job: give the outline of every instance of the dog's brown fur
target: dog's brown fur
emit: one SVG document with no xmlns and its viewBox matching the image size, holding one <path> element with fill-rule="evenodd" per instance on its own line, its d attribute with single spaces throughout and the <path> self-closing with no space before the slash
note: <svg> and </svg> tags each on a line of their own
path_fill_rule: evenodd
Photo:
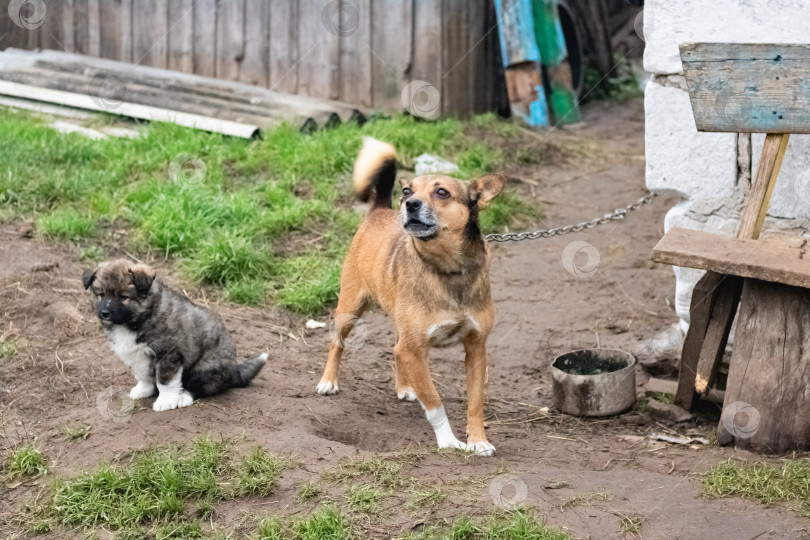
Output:
<svg viewBox="0 0 810 540">
<path fill-rule="evenodd" d="M 421 176 L 403 183 L 403 213 L 391 209 L 391 193 L 395 171 L 394 148 L 374 140 L 366 142 L 355 168 L 355 191 L 364 199 L 371 201 L 371 211 L 356 233 L 343 266 L 339 301 L 335 315 L 337 334 L 330 346 L 327 364 L 319 388 L 320 393 L 335 393 L 338 388 L 338 376 L 343 341 L 370 300 L 376 300 L 394 322 L 398 335 L 395 347 L 396 389 L 399 397 L 414 393 L 428 413 L 443 406 L 429 371 L 428 355 L 430 348 L 460 342 L 464 345 L 468 395 L 467 448 L 482 453 L 491 454 L 484 430 L 483 405 L 487 366 L 486 340 L 493 326 L 494 312 L 490 294 L 488 249 L 478 226 L 478 214 L 503 187 L 506 179 L 500 175 L 492 175 L 470 182 L 440 175 Z M 408 212 L 404 209 L 409 205 L 422 204 L 427 216 L 435 217 L 435 232 L 423 237 L 409 230 Z"/>
</svg>

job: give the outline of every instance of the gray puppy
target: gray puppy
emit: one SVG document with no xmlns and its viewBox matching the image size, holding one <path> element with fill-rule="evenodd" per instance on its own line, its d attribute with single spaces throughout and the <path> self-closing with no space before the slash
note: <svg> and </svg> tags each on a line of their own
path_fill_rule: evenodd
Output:
<svg viewBox="0 0 810 540">
<path fill-rule="evenodd" d="M 129 393 L 132 400 L 153 396 L 157 385 L 158 396 L 153 405 L 154 411 L 163 411 L 191 405 L 195 399 L 220 393 L 232 387 L 245 387 L 262 368 L 267 358 L 267 353 L 237 365 L 235 345 L 221 320 L 209 310 L 193 303 L 155 278 L 155 272 L 148 266 L 119 259 L 101 264 L 96 270 L 86 270 L 82 277 L 84 288 L 93 292 L 92 303 L 112 349 L 131 370 L 138 382 Z"/>
</svg>

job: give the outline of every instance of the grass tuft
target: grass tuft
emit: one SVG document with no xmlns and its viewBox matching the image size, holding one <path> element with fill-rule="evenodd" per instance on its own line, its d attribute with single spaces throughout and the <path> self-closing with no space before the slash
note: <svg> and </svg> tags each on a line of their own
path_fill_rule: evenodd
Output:
<svg viewBox="0 0 810 540">
<path fill-rule="evenodd" d="M 790 459 L 780 465 L 761 462 L 746 466 L 733 463 L 730 459 L 720 463 L 705 474 L 702 484 L 704 495 L 712 497 L 738 496 L 759 501 L 769 507 L 778 502 L 797 502 L 799 512 L 806 517 L 810 517 L 810 460 Z"/>
<path fill-rule="evenodd" d="M 309 481 L 302 484 L 299 489 L 297 497 L 297 501 L 300 503 L 305 503 L 310 501 L 316 498 L 320 495 L 322 491 L 320 487 L 314 482 Z"/>
<path fill-rule="evenodd" d="M 69 441 L 84 440 L 90 436 L 92 427 L 90 425 L 82 424 L 66 424 L 61 427 L 61 431 L 64 437 Z"/>
<path fill-rule="evenodd" d="M 325 476 L 329 479 L 339 481 L 347 481 L 363 477 L 369 478 L 376 484 L 386 488 L 392 488 L 402 485 L 400 474 L 403 464 L 399 461 L 390 460 L 378 457 L 371 458 L 361 458 L 350 460 L 345 460 L 341 462 L 337 471 L 327 473 Z"/>
<path fill-rule="evenodd" d="M 234 489 L 236 495 L 243 496 L 255 495 L 264 496 L 271 494 L 274 490 L 281 472 L 290 466 L 290 461 L 267 452 L 264 448 L 256 446 L 248 456 L 243 457 L 237 468 Z"/>
<path fill-rule="evenodd" d="M 561 531 L 550 528 L 543 522 L 538 522 L 528 510 L 519 509 L 508 512 L 498 512 L 493 514 L 486 520 L 479 523 L 466 516 L 459 518 L 449 527 L 429 527 L 421 532 L 407 537 L 412 540 L 572 540 L 572 537 Z"/>
<path fill-rule="evenodd" d="M 257 540 L 348 540 L 357 537 L 349 520 L 336 507 L 325 505 L 308 518 L 291 521 L 283 521 L 275 517 L 265 518 L 259 524 L 253 537 Z"/>
<path fill-rule="evenodd" d="M 24 446 L 12 451 L 5 460 L 5 469 L 10 477 L 29 476 L 43 474 L 47 471 L 46 460 L 41 451 L 32 445 Z"/>
<path fill-rule="evenodd" d="M 377 487 L 373 485 L 366 484 L 366 485 L 351 486 L 346 497 L 349 507 L 356 512 L 369 514 L 378 513 L 382 495 Z"/>
</svg>

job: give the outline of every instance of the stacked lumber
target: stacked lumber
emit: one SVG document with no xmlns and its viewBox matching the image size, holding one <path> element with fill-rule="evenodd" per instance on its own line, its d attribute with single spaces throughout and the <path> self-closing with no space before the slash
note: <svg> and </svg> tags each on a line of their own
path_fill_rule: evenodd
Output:
<svg viewBox="0 0 810 540">
<path fill-rule="evenodd" d="M 49 50 L 29 51 L 11 48 L 0 53 L 0 95 L 65 105 L 82 109 L 102 111 L 145 120 L 168 121 L 191 127 L 247 138 L 257 135 L 260 130 L 275 127 L 286 122 L 308 132 L 321 127 L 327 127 L 350 121 L 364 122 L 367 114 L 355 106 L 330 100 L 285 94 L 260 87 L 161 69 Z"/>
</svg>

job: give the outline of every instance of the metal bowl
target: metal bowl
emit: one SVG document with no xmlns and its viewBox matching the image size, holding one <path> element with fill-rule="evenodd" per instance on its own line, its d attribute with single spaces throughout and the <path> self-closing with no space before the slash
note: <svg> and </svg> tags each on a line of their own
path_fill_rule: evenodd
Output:
<svg viewBox="0 0 810 540">
<path fill-rule="evenodd" d="M 609 349 L 587 349 L 569 352 L 556 358 L 551 366 L 553 382 L 553 399 L 555 408 L 565 413 L 578 416 L 607 416 L 617 414 L 627 409 L 634 404 L 636 398 L 635 381 L 635 368 L 636 360 L 633 355 L 625 351 Z"/>
</svg>

